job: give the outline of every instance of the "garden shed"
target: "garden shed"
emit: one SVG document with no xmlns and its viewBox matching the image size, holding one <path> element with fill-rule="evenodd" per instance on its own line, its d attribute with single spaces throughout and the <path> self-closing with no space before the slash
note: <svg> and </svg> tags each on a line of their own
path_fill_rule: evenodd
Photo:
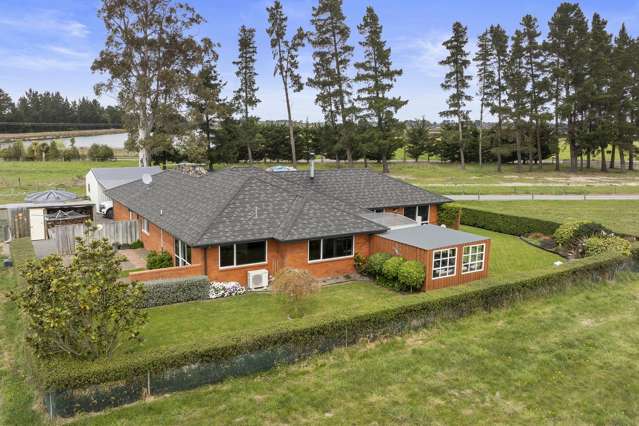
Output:
<svg viewBox="0 0 639 426">
<path fill-rule="evenodd" d="M 80 223 L 94 219 L 94 205 L 90 200 L 80 199 L 76 194 L 60 190 L 48 190 L 27 195 L 25 202 L 2 205 L 0 209 L 6 209 L 8 218 L 10 239 L 29 237 L 33 240 L 41 240 L 48 239 L 49 230 L 56 226 Z"/>
</svg>

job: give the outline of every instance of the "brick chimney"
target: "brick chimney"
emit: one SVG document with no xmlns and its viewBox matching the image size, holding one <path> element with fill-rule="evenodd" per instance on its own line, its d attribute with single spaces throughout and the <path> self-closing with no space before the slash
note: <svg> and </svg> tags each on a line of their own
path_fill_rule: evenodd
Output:
<svg viewBox="0 0 639 426">
<path fill-rule="evenodd" d="M 208 173 L 205 165 L 201 164 L 193 163 L 177 163 L 175 170 L 180 172 L 186 175 L 194 177 L 199 177 L 207 174 Z"/>
</svg>

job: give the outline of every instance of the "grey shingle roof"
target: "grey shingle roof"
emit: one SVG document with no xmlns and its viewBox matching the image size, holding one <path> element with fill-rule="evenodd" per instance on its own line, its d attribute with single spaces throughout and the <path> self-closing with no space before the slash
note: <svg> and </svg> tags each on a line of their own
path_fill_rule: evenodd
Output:
<svg viewBox="0 0 639 426">
<path fill-rule="evenodd" d="M 425 190 L 393 178 L 384 174 L 374 172 L 367 169 L 338 169 L 330 170 L 315 171 L 315 179 L 310 179 L 308 171 L 286 172 L 280 172 L 278 175 L 311 189 L 332 197 L 338 198 L 346 202 L 355 204 L 363 208 L 399 207 L 411 205 L 443 203 L 453 201 L 448 198 Z"/>
<path fill-rule="evenodd" d="M 144 174 L 154 175 L 162 171 L 160 167 L 154 166 L 156 167 L 131 167 L 109 168 L 94 168 L 90 170 L 94 175 L 98 183 L 100 183 L 103 187 L 106 190 L 141 179 Z"/>
<path fill-rule="evenodd" d="M 358 207 L 313 191 L 303 186 L 274 174 L 256 169 L 229 169 L 199 177 L 191 177 L 175 171 L 166 171 L 155 175 L 152 183 L 148 186 L 138 181 L 106 191 L 109 196 L 190 245 L 197 246 L 272 238 L 283 241 L 291 241 L 317 237 L 361 233 L 384 232 L 387 228 L 360 216 L 366 211 Z"/>
</svg>

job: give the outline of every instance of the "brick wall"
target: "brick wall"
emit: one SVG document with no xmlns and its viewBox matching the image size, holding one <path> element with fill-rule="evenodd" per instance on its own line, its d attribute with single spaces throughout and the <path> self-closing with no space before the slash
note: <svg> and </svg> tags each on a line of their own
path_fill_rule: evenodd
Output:
<svg viewBox="0 0 639 426">
<path fill-rule="evenodd" d="M 206 251 L 206 262 L 209 279 L 213 281 L 236 281 L 246 285 L 248 271 L 259 269 L 268 269 L 270 276 L 287 267 L 308 270 L 315 278 L 322 279 L 341 276 L 355 273 L 353 257 L 308 263 L 308 244 L 307 240 L 294 242 L 278 242 L 274 240 L 269 240 L 267 246 L 267 263 L 219 269 L 219 246 L 208 247 Z M 369 235 L 361 234 L 354 237 L 355 252 L 367 256 L 369 252 Z"/>
</svg>

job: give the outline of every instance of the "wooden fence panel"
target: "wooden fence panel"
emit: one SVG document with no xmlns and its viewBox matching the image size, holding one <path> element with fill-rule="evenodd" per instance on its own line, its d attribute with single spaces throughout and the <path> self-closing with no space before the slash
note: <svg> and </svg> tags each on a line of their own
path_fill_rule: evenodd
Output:
<svg viewBox="0 0 639 426">
<path fill-rule="evenodd" d="M 108 239 L 111 243 L 124 244 L 130 244 L 139 239 L 139 225 L 137 221 L 119 221 L 102 224 L 100 229 L 96 230 L 94 237 L 98 239 L 104 238 Z M 84 236 L 85 224 L 72 224 L 70 225 L 62 225 L 49 229 L 49 237 L 55 240 L 58 254 L 63 255 L 69 255 L 74 253 L 76 237 Z"/>
</svg>

